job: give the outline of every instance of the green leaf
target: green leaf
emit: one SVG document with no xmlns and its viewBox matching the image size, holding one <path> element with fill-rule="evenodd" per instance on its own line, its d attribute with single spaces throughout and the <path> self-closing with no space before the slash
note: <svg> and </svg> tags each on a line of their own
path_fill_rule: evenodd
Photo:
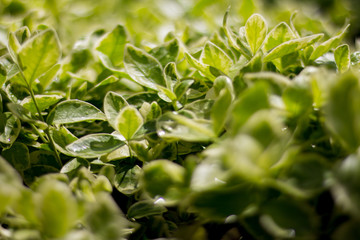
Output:
<svg viewBox="0 0 360 240">
<path fill-rule="evenodd" d="M 131 140 L 135 133 L 140 129 L 143 124 L 143 119 L 139 111 L 135 108 L 131 106 L 125 106 L 118 115 L 115 122 L 116 128 L 116 130 L 124 136 L 126 140 Z"/>
<path fill-rule="evenodd" d="M 0 180 L 1 184 L 0 191 L 0 199 L 1 197 L 0 206 L 0 213 L 3 214 L 9 206 L 14 204 L 16 202 L 20 195 L 19 190 L 21 190 L 23 185 L 22 183 L 22 179 L 18 173 L 4 158 L 0 156 Z"/>
<path fill-rule="evenodd" d="M 87 121 L 102 120 L 106 120 L 105 115 L 101 111 L 91 104 L 83 101 L 77 100 L 66 100 L 56 105 L 56 106 L 49 114 L 47 120 L 48 124 L 64 124 L 80 122 Z"/>
<path fill-rule="evenodd" d="M 58 169 L 61 169 L 62 165 L 60 165 L 55 156 L 54 152 L 43 150 L 37 150 L 30 153 L 30 160 L 32 165 L 46 165 L 51 166 Z"/>
<path fill-rule="evenodd" d="M 178 82 L 179 78 L 180 78 L 177 72 L 177 68 L 175 62 L 169 62 L 169 63 L 165 65 L 164 70 L 164 75 L 166 80 L 167 88 L 169 89 L 173 89 L 173 85 L 177 82 Z"/>
<path fill-rule="evenodd" d="M 81 168 L 82 166 L 89 167 L 89 163 L 85 160 L 80 158 L 74 158 L 66 163 L 61 169 L 60 173 L 66 173 L 68 174 Z"/>
<path fill-rule="evenodd" d="M 264 57 L 263 61 L 267 62 L 282 57 L 286 55 L 300 50 L 305 48 L 318 41 L 323 37 L 323 34 L 317 34 L 313 35 L 301 38 L 290 40 L 281 44 L 274 48 Z"/>
<path fill-rule="evenodd" d="M 291 29 L 285 22 L 281 22 L 281 23 L 274 27 L 269 33 L 264 41 L 264 45 L 263 48 L 265 52 L 268 52 L 279 45 L 290 40 L 294 39 L 295 37 Z"/>
<path fill-rule="evenodd" d="M 310 60 L 314 60 L 326 53 L 333 48 L 337 47 L 337 46 L 341 41 L 350 25 L 347 25 L 341 33 L 333 37 L 322 43 L 318 46 L 315 49 L 312 53 L 310 57 Z"/>
<path fill-rule="evenodd" d="M 268 98 L 267 93 L 267 85 L 261 84 L 258 83 L 252 87 L 243 92 L 241 96 L 237 99 L 232 110 L 233 114 L 232 121 L 232 128 L 235 134 L 238 130 L 250 117 L 250 116 L 256 112 L 261 109 L 265 109 L 270 107 Z"/>
<path fill-rule="evenodd" d="M 246 38 L 251 50 L 253 55 L 255 55 L 255 54 L 261 46 L 262 45 L 267 33 L 267 25 L 265 20 L 261 15 L 257 14 L 253 14 L 246 22 L 245 27 L 245 32 Z"/>
<path fill-rule="evenodd" d="M 286 89 L 285 90 L 282 96 L 285 105 L 287 110 L 290 114 L 292 116 L 296 117 L 300 117 L 306 115 L 312 108 L 313 101 L 312 99 L 312 95 L 309 89 L 298 87 L 293 86 Z"/>
<path fill-rule="evenodd" d="M 327 126 L 334 135 L 347 150 L 351 152 L 355 151 L 360 146 L 360 112 L 357 110 L 360 105 L 360 87 L 359 85 L 358 76 L 353 73 L 348 73 L 337 80 L 335 85 L 330 90 L 329 98 L 325 106 L 325 122 Z"/>
<path fill-rule="evenodd" d="M 211 68 L 209 65 L 202 63 L 196 59 L 188 53 L 185 52 L 185 55 L 188 62 L 191 66 L 198 70 L 208 78 L 213 81 L 214 81 L 218 74 L 215 73 L 215 75 L 211 72 Z"/>
<path fill-rule="evenodd" d="M 9 34 L 8 41 L 8 50 L 11 57 L 17 64 L 18 61 L 18 56 L 17 54 L 21 46 L 14 33 L 10 32 Z"/>
<path fill-rule="evenodd" d="M 161 65 L 156 59 L 144 51 L 129 44 L 127 44 L 125 48 L 124 59 L 124 63 L 126 71 L 135 82 L 143 86 L 154 90 L 158 90 L 158 85 L 166 87 L 166 84 Z"/>
<path fill-rule="evenodd" d="M 95 158 L 111 152 L 124 145 L 124 141 L 113 135 L 109 134 L 101 133 L 95 134 L 90 134 L 83 137 L 77 140 L 66 146 L 66 150 L 70 152 L 74 156 L 85 158 Z"/>
<path fill-rule="evenodd" d="M 250 205 L 256 202 L 256 196 L 259 194 L 253 186 L 247 184 L 241 184 L 241 185 L 230 187 L 223 186 L 208 190 L 195 193 L 193 197 L 191 202 L 192 206 L 200 212 L 204 217 L 214 219 L 223 219 L 231 215 L 240 215 Z"/>
<path fill-rule="evenodd" d="M 123 62 L 125 44 L 127 43 L 127 36 L 125 28 L 121 25 L 117 25 L 113 30 L 105 35 L 100 41 L 96 49 L 99 53 L 99 57 L 104 65 L 108 68 L 113 69 L 121 66 Z"/>
<path fill-rule="evenodd" d="M 73 135 L 68 129 L 62 126 L 61 127 L 57 129 L 55 128 L 50 128 L 50 135 L 54 142 L 56 149 L 62 153 L 66 155 L 72 155 L 66 150 L 66 146 L 77 140 L 78 138 Z"/>
<path fill-rule="evenodd" d="M 7 105 L 10 111 L 17 117 L 21 120 L 25 122 L 33 123 L 38 125 L 43 128 L 47 128 L 47 124 L 38 120 L 30 111 L 23 107 L 19 104 L 13 103 L 8 103 Z"/>
<path fill-rule="evenodd" d="M 157 124 L 157 129 L 158 135 L 162 138 L 172 140 L 177 140 L 181 139 L 187 141 L 196 142 L 198 141 L 203 142 L 209 141 L 217 136 L 215 134 L 212 130 L 211 122 L 207 120 L 197 119 L 192 119 L 182 115 L 169 112 L 164 114 L 158 119 Z"/>
<path fill-rule="evenodd" d="M 152 121 L 150 120 L 155 120 L 159 117 L 161 116 L 162 112 L 161 108 L 158 103 L 154 101 L 150 104 L 146 102 L 145 102 L 139 110 L 139 111 L 145 120 L 145 122 Z"/>
<path fill-rule="evenodd" d="M 211 114 L 211 118 L 213 122 L 213 129 L 215 133 L 220 134 L 224 126 L 225 122 L 228 117 L 228 114 L 232 100 L 232 97 L 230 91 L 226 88 L 224 88 L 220 93 L 213 106 Z"/>
<path fill-rule="evenodd" d="M 292 237 L 294 231 L 296 232 L 296 236 L 300 238 L 305 238 L 309 239 L 314 237 L 314 233 L 318 220 L 315 215 L 307 206 L 308 205 L 300 204 L 295 201 L 291 201 L 288 199 L 279 199 L 275 200 L 267 201 L 263 207 L 263 214 L 265 215 L 260 218 L 260 221 L 264 228 L 269 232 L 276 238 L 287 238 Z"/>
<path fill-rule="evenodd" d="M 20 67 L 22 68 L 26 81 L 31 85 L 33 81 L 46 72 L 53 66 L 58 62 L 61 56 L 60 46 L 58 38 L 53 30 L 45 30 L 32 38 L 25 42 L 19 50 L 18 54 Z"/>
<path fill-rule="evenodd" d="M 128 105 L 127 101 L 120 95 L 114 92 L 111 92 L 111 91 L 107 93 L 104 99 L 104 111 L 107 119 L 110 124 L 116 129 L 116 124 L 115 126 L 116 119 L 121 109 Z"/>
<path fill-rule="evenodd" d="M 194 80 L 193 80 L 189 79 L 191 80 L 183 80 L 178 83 L 174 86 L 174 92 L 176 95 L 177 99 L 181 99 L 190 87 L 194 82 Z"/>
<path fill-rule="evenodd" d="M 137 165 L 135 165 L 135 166 L 122 172 L 115 175 L 114 184 L 114 185 L 118 191 L 126 195 L 131 195 L 140 190 L 140 186 L 139 182 L 142 171 L 142 169 Z"/>
<path fill-rule="evenodd" d="M 221 49 L 213 43 L 209 41 L 205 44 L 205 45 L 200 57 L 200 62 L 209 65 L 218 69 L 226 74 L 229 74 L 230 69 L 233 64 L 233 62 L 231 58 Z"/>
<path fill-rule="evenodd" d="M 360 185 L 359 183 L 360 163 L 359 153 L 349 155 L 349 156 L 336 166 L 334 170 L 336 183 L 333 187 L 332 191 L 335 196 L 339 196 L 336 199 L 337 203 L 341 205 L 347 212 L 354 216 L 358 216 L 360 213 L 360 203 L 359 205 L 360 197 L 360 193 L 355 189 L 358 189 Z"/>
<path fill-rule="evenodd" d="M 40 111 L 43 111 L 47 109 L 51 106 L 55 104 L 60 101 L 63 97 L 59 95 L 35 95 L 35 99 L 37 104 Z M 35 105 L 33 102 L 31 97 L 26 97 L 28 98 L 23 99 L 21 103 L 22 106 L 30 111 L 31 113 L 36 114 L 37 112 L 37 110 Z"/>
<path fill-rule="evenodd" d="M 43 181 L 39 188 L 38 192 L 40 193 L 39 198 L 36 203 L 38 211 L 38 217 L 40 221 L 42 231 L 45 236 L 49 238 L 58 238 L 64 236 L 71 228 L 75 227 L 76 222 L 77 218 L 77 203 L 69 187 L 65 184 L 61 182 L 55 180 L 49 179 L 48 181 Z"/>
<path fill-rule="evenodd" d="M 121 239 L 125 237 L 126 232 L 126 228 L 128 224 L 124 216 L 119 208 L 110 195 L 106 193 L 98 193 L 94 202 L 87 202 L 85 210 L 85 218 L 84 224 L 87 230 L 88 228 L 92 234 L 91 237 L 95 235 L 95 239 Z"/>
<path fill-rule="evenodd" d="M 38 78 L 40 83 L 43 88 L 43 89 L 47 89 L 46 88 L 56 76 L 59 72 L 62 66 L 61 64 L 56 64 L 52 67 L 46 72 Z"/>
<path fill-rule="evenodd" d="M 135 203 L 136 204 L 131 205 L 129 209 L 128 208 L 127 217 L 130 219 L 138 219 L 154 215 L 159 215 L 167 211 L 167 210 L 163 205 L 154 203 L 153 200 L 144 200 L 140 201 Z"/>
<path fill-rule="evenodd" d="M 177 164 L 167 160 L 156 160 L 146 164 L 143 168 L 143 179 L 144 189 L 153 197 L 160 196 L 165 198 L 165 200 L 173 201 L 180 200 L 181 193 L 181 189 L 184 183 L 185 169 L 181 166 Z"/>
<path fill-rule="evenodd" d="M 20 172 L 26 169 L 30 166 L 30 158 L 29 151 L 26 145 L 22 143 L 18 142 L 14 142 L 11 148 L 7 149 L 2 152 L 2 156 L 16 169 Z"/>
<path fill-rule="evenodd" d="M 164 68 L 168 63 L 172 62 L 176 62 L 179 52 L 180 49 L 179 42 L 176 38 L 173 39 L 167 42 L 162 46 L 157 47 L 152 49 L 149 53 L 157 59 L 162 65 Z"/>
<path fill-rule="evenodd" d="M 349 69 L 350 65 L 350 54 L 349 45 L 348 47 L 347 43 L 336 48 L 334 54 L 336 64 L 339 72 L 342 73 L 346 72 Z"/>
<path fill-rule="evenodd" d="M 12 144 L 17 138 L 20 132 L 21 128 L 21 124 L 19 120 L 16 116 L 9 112 L 4 112 L 6 113 L 0 113 L 0 142 L 6 144 Z"/>
</svg>

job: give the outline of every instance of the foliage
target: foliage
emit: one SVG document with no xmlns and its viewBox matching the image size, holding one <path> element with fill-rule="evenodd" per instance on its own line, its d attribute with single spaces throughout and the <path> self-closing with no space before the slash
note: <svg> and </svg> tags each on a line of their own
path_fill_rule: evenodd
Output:
<svg viewBox="0 0 360 240">
<path fill-rule="evenodd" d="M 358 109 L 360 102 L 360 53 L 342 41 L 349 27 L 345 26 L 332 36 L 325 30 L 295 24 L 295 14 L 275 24 L 259 13 L 245 15 L 244 8 L 255 11 L 255 1 L 244 1 L 238 11 L 243 13 L 244 23 L 230 24 L 230 9 L 225 13 L 222 26 L 209 32 L 194 32 L 189 28 L 181 32 L 170 32 L 160 41 L 140 36 L 145 27 L 137 28 L 141 21 L 133 24 L 117 25 L 111 30 L 98 29 L 75 43 L 69 51 L 74 35 L 65 40 L 61 16 L 68 22 L 70 15 L 60 12 L 60 4 L 71 4 L 66 1 L 45 1 L 57 23 L 37 24 L 38 16 L 26 16 L 20 26 L 4 27 L 5 38 L 0 45 L 0 104 L 0 239 L 153 239 L 158 238 L 197 239 L 242 237 L 260 239 L 358 239 L 360 216 L 359 178 L 360 174 L 360 115 Z M 7 6 L 3 11 L 21 15 L 27 13 L 27 4 L 20 1 L 5 1 Z M 193 7 L 193 16 L 208 5 L 208 1 L 198 1 Z M 129 9 L 135 3 L 128 1 Z"/>
</svg>

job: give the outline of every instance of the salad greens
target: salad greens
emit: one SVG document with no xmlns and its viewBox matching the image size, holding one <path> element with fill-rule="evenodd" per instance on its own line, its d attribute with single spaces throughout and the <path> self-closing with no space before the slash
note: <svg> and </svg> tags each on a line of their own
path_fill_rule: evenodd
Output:
<svg viewBox="0 0 360 240">
<path fill-rule="evenodd" d="M 0 239 L 100 239 L 326 239 L 358 239 L 360 218 L 360 111 L 360 51 L 343 41 L 350 26 L 348 24 L 331 36 L 324 30 L 303 28 L 295 23 L 295 13 L 286 20 L 273 23 L 264 15 L 257 13 L 247 15 L 244 8 L 255 12 L 255 1 L 243 1 L 239 11 L 246 20 L 242 23 L 232 23 L 230 9 L 225 12 L 221 26 L 211 32 L 194 32 L 189 28 L 180 33 L 168 32 L 160 43 L 154 43 L 134 31 L 138 22 L 131 27 L 119 23 L 111 30 L 98 29 L 77 41 L 71 51 L 65 38 L 56 1 L 46 1 L 58 25 L 30 23 L 31 17 L 24 19 L 22 27 L 3 28 L 6 38 L 0 44 Z M 206 7 L 207 1 L 199 1 L 194 7 L 192 15 Z M 19 7 L 6 5 L 20 11 L 21 2 L 11 1 Z"/>
</svg>

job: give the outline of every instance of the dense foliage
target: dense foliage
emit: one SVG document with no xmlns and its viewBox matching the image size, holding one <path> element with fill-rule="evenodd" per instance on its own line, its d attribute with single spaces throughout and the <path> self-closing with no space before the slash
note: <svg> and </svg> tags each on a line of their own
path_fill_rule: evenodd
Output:
<svg viewBox="0 0 360 240">
<path fill-rule="evenodd" d="M 205 28 L 195 29 L 190 24 L 197 22 L 197 13 L 210 5 L 209 1 L 197 1 L 182 12 L 188 16 L 180 30 L 157 35 L 151 30 L 159 30 L 169 16 L 159 15 L 157 25 L 143 8 L 138 10 L 143 19 L 131 21 L 131 11 L 121 8 L 128 22 L 108 30 L 98 26 L 73 44 L 83 24 L 61 25 L 75 19 L 98 20 L 107 16 L 91 7 L 95 18 L 90 18 L 85 11 L 73 15 L 62 11 L 71 1 L 31 1 L 34 8 L 53 10 L 49 16 L 39 10 L 30 13 L 25 1 L 4 1 L 0 47 L 0 140 L 1 148 L 0 167 L 0 239 L 60 239 L 64 240 L 85 239 L 240 239 L 359 239 L 360 209 L 360 71 L 360 52 L 342 41 L 350 27 L 346 24 L 334 34 L 328 34 L 335 26 L 326 27 L 320 22 L 300 14 L 303 21 L 296 22 L 297 14 L 268 13 L 284 20 L 276 22 L 255 12 L 257 8 L 256 1 L 243 1 L 243 5 L 234 7 L 243 19 L 233 23 L 234 17 L 230 8 L 223 17 L 221 26 L 209 19 Z M 132 9 L 143 1 L 118 1 Z"/>
</svg>

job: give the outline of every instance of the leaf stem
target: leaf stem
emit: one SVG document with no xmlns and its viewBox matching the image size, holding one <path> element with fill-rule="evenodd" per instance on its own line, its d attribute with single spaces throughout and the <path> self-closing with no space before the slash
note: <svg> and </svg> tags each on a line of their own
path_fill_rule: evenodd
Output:
<svg viewBox="0 0 360 240">
<path fill-rule="evenodd" d="M 30 84 L 26 79 L 26 78 L 21 68 L 18 66 L 21 75 L 23 79 L 26 83 L 32 100 L 35 106 L 38 113 L 39 117 L 40 120 L 45 123 L 45 121 L 42 115 L 39 107 L 36 100 L 34 93 Z M 49 141 L 50 146 L 54 152 L 56 160 L 60 166 L 63 166 L 61 159 L 57 150 L 56 149 L 54 142 L 50 134 L 49 129 L 49 125 L 44 131 L 48 138 L 48 143 Z M 41 139 L 44 140 L 42 136 L 40 135 Z M 38 131 L 37 133 L 39 133 Z"/>
<path fill-rule="evenodd" d="M 48 142 L 48 140 L 44 138 L 43 134 L 40 133 L 40 132 L 34 124 L 30 124 L 30 125 L 32 128 L 39 136 L 44 143 Z"/>
</svg>

